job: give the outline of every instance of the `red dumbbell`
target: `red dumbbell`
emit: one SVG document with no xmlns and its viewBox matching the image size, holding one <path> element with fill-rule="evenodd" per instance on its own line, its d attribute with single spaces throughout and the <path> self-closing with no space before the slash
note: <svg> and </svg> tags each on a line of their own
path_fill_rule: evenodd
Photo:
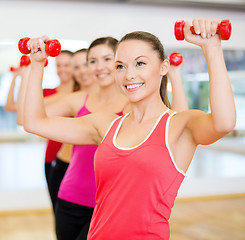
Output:
<svg viewBox="0 0 245 240">
<path fill-rule="evenodd" d="M 11 72 L 13 72 L 17 70 L 18 69 L 12 66 L 9 68 L 10 73 Z"/>
<path fill-rule="evenodd" d="M 229 40 L 229 39 L 231 35 L 231 25 L 230 20 L 226 19 L 221 21 L 217 28 L 216 34 L 219 34 L 221 39 L 224 40 Z M 183 30 L 185 23 L 183 20 L 179 20 L 181 21 L 176 21 L 174 28 L 174 33 L 177 40 L 184 40 L 184 35 Z M 193 34 L 196 34 L 192 25 L 190 28 L 190 29 Z"/>
<path fill-rule="evenodd" d="M 48 40 L 45 44 L 45 50 L 47 55 L 53 57 L 55 57 L 59 55 L 61 51 L 61 45 L 59 41 L 55 39 L 51 40 Z M 27 47 L 27 42 L 31 39 L 27 37 L 19 40 L 18 47 L 21 53 L 25 54 L 29 54 L 30 52 L 30 51 Z"/>
<path fill-rule="evenodd" d="M 177 52 L 174 52 L 170 54 L 169 58 L 170 64 L 176 66 L 180 65 L 183 61 L 183 57 L 182 54 L 181 54 Z"/>
<path fill-rule="evenodd" d="M 48 64 L 48 59 L 46 58 L 44 66 L 45 68 Z"/>
<path fill-rule="evenodd" d="M 30 58 L 28 57 L 30 56 L 23 55 L 20 60 L 20 67 L 24 66 L 28 66 L 31 62 Z"/>
</svg>

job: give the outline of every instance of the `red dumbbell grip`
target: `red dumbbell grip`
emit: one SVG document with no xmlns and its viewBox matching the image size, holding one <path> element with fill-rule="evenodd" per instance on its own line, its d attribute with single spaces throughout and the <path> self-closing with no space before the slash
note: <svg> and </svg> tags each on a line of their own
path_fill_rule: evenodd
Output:
<svg viewBox="0 0 245 240">
<path fill-rule="evenodd" d="M 216 32 L 216 34 L 220 34 L 221 39 L 224 40 L 229 40 L 229 39 L 231 35 L 231 25 L 230 20 L 226 19 L 224 20 L 222 20 L 218 26 Z M 184 37 L 183 28 L 185 24 L 186 23 L 182 20 L 183 21 L 177 21 L 175 24 L 175 35 L 177 40 L 184 40 Z M 190 28 L 192 34 L 196 34 L 192 25 Z"/>
<path fill-rule="evenodd" d="M 195 32 L 193 25 L 192 27 L 191 25 L 190 29 L 192 33 L 193 34 L 197 35 Z M 216 34 L 219 34 L 219 29 L 220 27 L 218 25 L 216 32 Z"/>
<path fill-rule="evenodd" d="M 61 45 L 59 41 L 55 39 L 51 40 L 48 40 L 45 44 L 45 50 L 48 56 L 55 57 L 59 55 L 61 50 Z M 27 44 L 30 39 L 31 38 L 26 37 L 19 40 L 18 46 L 19 50 L 21 53 L 26 55 L 30 53 L 30 51 L 27 47 Z"/>
</svg>

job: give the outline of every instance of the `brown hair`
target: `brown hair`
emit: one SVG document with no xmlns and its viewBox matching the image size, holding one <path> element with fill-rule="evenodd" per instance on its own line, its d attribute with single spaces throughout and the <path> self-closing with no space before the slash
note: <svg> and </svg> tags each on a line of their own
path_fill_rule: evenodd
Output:
<svg viewBox="0 0 245 240">
<path fill-rule="evenodd" d="M 158 38 L 152 34 L 147 32 L 139 31 L 135 31 L 137 32 L 132 32 L 125 35 L 119 42 L 119 44 L 124 41 L 129 40 L 139 40 L 144 41 L 150 44 L 151 45 L 153 50 L 157 52 L 158 52 L 159 59 L 162 61 L 164 61 L 165 57 L 164 48 L 162 44 Z M 170 108 L 170 105 L 167 94 L 167 81 L 168 83 L 167 77 L 165 74 L 162 78 L 160 89 L 160 95 L 164 104 L 168 107 Z"/>
<path fill-rule="evenodd" d="M 60 54 L 67 54 L 71 56 L 73 56 L 73 52 L 68 50 L 61 50 Z"/>
<path fill-rule="evenodd" d="M 74 52 L 73 55 L 75 55 L 77 53 L 87 53 L 88 49 L 84 48 L 83 48 L 81 49 L 80 49 Z"/>
<path fill-rule="evenodd" d="M 87 52 L 87 59 L 89 54 L 89 53 L 92 48 L 99 45 L 104 44 L 110 47 L 114 52 L 115 53 L 117 47 L 118 41 L 118 40 L 112 37 L 101 37 L 103 38 L 99 38 L 93 41 L 90 45 Z"/>
</svg>

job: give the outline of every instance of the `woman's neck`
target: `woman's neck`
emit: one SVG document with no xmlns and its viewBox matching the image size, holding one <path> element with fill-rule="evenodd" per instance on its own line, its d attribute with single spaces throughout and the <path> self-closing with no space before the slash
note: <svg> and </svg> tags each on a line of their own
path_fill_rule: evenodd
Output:
<svg viewBox="0 0 245 240">
<path fill-rule="evenodd" d="M 159 96 L 151 97 L 151 99 L 145 99 L 141 101 L 131 103 L 130 106 L 131 104 L 130 118 L 137 122 L 141 122 L 147 120 L 158 117 L 165 111 L 168 109 L 166 105 L 162 102 L 160 95 Z"/>
<path fill-rule="evenodd" d="M 105 87 L 100 88 L 99 93 L 98 91 L 98 96 L 99 100 L 105 102 L 109 102 L 114 101 L 120 97 L 122 97 L 122 95 L 121 93 L 118 89 L 114 83 L 113 85 L 112 85 Z"/>
<path fill-rule="evenodd" d="M 71 80 L 66 82 L 61 82 L 61 84 L 57 87 L 58 91 L 58 92 L 62 93 L 69 92 L 73 92 L 74 86 L 74 82 L 75 81 Z"/>
<path fill-rule="evenodd" d="M 86 86 L 82 86 L 81 89 L 83 92 L 89 93 L 98 92 L 99 90 L 99 88 L 97 84 L 91 84 L 93 85 Z"/>
</svg>

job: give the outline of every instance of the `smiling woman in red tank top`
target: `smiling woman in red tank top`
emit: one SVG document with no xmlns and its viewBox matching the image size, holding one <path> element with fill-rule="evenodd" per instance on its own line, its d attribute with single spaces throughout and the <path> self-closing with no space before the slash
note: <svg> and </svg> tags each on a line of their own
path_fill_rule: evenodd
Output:
<svg viewBox="0 0 245 240">
<path fill-rule="evenodd" d="M 24 123 L 25 129 L 30 132 L 56 140 L 77 144 L 100 144 L 95 155 L 95 173 L 97 189 L 96 198 L 96 205 L 93 215 L 88 236 L 88 240 L 169 240 L 169 229 L 168 220 L 178 190 L 198 145 L 203 144 L 211 144 L 227 134 L 234 128 L 236 120 L 236 113 L 233 94 L 224 60 L 220 39 L 216 32 L 218 21 L 206 19 L 194 19 L 193 23 L 195 32 L 202 35 L 194 35 L 190 30 L 190 25 L 187 21 L 184 28 L 185 41 L 199 46 L 202 50 L 208 65 L 211 113 L 207 113 L 197 110 L 190 110 L 176 113 L 169 109 L 166 93 L 166 81 L 164 77 L 169 69 L 169 60 L 165 58 L 163 47 L 158 38 L 148 32 L 133 32 L 124 36 L 119 43 L 116 54 L 116 83 L 120 89 L 130 101 L 131 109 L 128 115 L 118 118 L 117 115 L 106 112 L 91 114 L 77 119 L 55 118 L 50 118 L 46 116 L 44 109 L 34 110 L 43 103 L 40 86 L 42 79 L 43 64 L 45 57 L 44 45 L 41 40 L 32 39 L 29 46 L 33 51 L 32 58 L 32 70 L 30 75 L 29 88 L 25 110 L 26 117 Z M 36 47 L 40 48 L 41 52 L 36 52 Z M 67 131 L 58 131 L 63 128 Z"/>
</svg>

